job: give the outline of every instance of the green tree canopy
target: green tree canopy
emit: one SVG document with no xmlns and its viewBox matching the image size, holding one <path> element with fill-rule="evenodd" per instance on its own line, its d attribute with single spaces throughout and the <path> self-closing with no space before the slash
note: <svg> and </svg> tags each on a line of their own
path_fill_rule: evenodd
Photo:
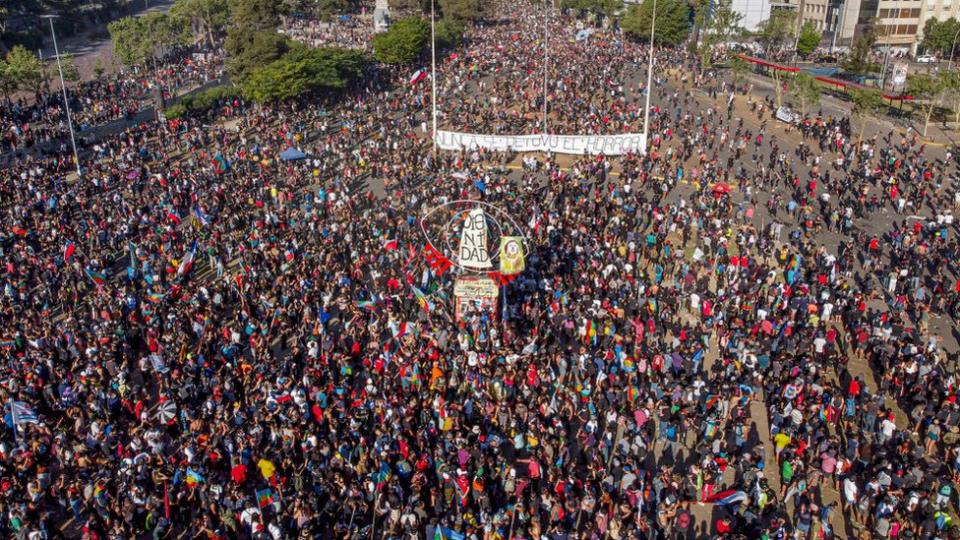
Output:
<svg viewBox="0 0 960 540">
<path fill-rule="evenodd" d="M 801 116 L 806 116 L 811 108 L 819 104 L 821 96 L 821 91 L 818 83 L 814 77 L 808 73 L 801 71 L 795 75 L 794 79 L 789 83 L 789 94 L 799 102 Z"/>
<path fill-rule="evenodd" d="M 857 88 L 850 91 L 850 95 L 854 105 L 852 110 L 853 116 L 860 118 L 861 126 L 858 138 L 857 151 L 859 151 L 867 124 L 870 119 L 878 118 L 886 110 L 887 105 L 879 91 L 874 89 L 861 89 Z"/>
<path fill-rule="evenodd" d="M 683 0 L 657 0 L 656 13 L 656 24 L 654 40 L 658 43 L 672 45 L 677 45 L 681 43 L 688 37 L 690 30 L 689 14 L 690 6 Z M 650 39 L 651 21 L 653 10 L 653 0 L 645 0 L 639 5 L 631 5 L 620 24 L 623 30 L 636 39 L 647 41 Z"/>
<path fill-rule="evenodd" d="M 437 22 L 435 26 L 436 39 L 437 47 L 441 49 L 451 49 L 456 47 L 461 43 L 465 30 L 463 23 L 454 20 L 444 19 Z"/>
<path fill-rule="evenodd" d="M 795 36 L 795 27 L 796 15 L 794 11 L 783 9 L 778 9 L 771 12 L 770 18 L 760 23 L 759 28 L 758 37 L 766 50 L 771 51 L 781 50 L 785 42 Z"/>
<path fill-rule="evenodd" d="M 854 41 L 853 45 L 850 52 L 844 60 L 842 66 L 844 70 L 850 73 L 863 76 L 875 70 L 877 66 L 870 61 L 870 54 L 873 46 L 877 39 L 876 26 L 874 22 L 870 21 L 863 29 L 860 34 Z"/>
<path fill-rule="evenodd" d="M 924 25 L 923 34 L 922 49 L 926 52 L 932 54 L 938 54 L 944 58 L 949 58 L 951 54 L 951 47 L 954 46 L 954 40 L 960 30 L 960 21 L 953 17 L 942 21 L 932 18 L 928 19 Z M 957 52 L 953 50 L 953 55 Z"/>
<path fill-rule="evenodd" d="M 482 20 L 488 15 L 488 11 L 492 3 L 488 0 L 439 0 L 436 6 L 441 12 L 443 17 L 461 21 L 471 21 Z"/>
<path fill-rule="evenodd" d="M 360 51 L 331 48 L 316 49 L 298 46 L 273 63 L 254 70 L 241 86 L 244 96 L 261 103 L 284 100 L 322 90 L 332 90 L 341 89 L 361 74 L 363 67 L 368 61 L 366 55 Z"/>
<path fill-rule="evenodd" d="M 801 55 L 805 57 L 812 53 L 819 44 L 822 38 L 822 33 L 812 21 L 806 21 L 801 28 L 797 43 L 797 52 Z"/>
<path fill-rule="evenodd" d="M 18 89 L 29 91 L 37 91 L 43 79 L 43 63 L 34 53 L 17 44 L 7 53 L 3 66 L 4 91 Z"/>
<path fill-rule="evenodd" d="M 290 49 L 288 39 L 277 33 L 283 8 L 278 0 L 231 0 L 231 13 L 224 47 L 229 56 L 227 67 L 230 74 L 235 82 L 240 83 L 254 70 L 267 65 L 277 60 Z"/>
<path fill-rule="evenodd" d="M 407 64 L 415 60 L 429 43 L 430 37 L 430 26 L 428 22 L 420 18 L 410 17 L 398 21 L 391 26 L 388 31 L 375 36 L 373 40 L 374 55 L 377 60 L 387 65 L 400 65 Z"/>
<path fill-rule="evenodd" d="M 80 80 L 80 74 L 73 55 L 68 53 L 61 55 L 61 65 L 63 72 L 63 77 L 65 81 L 72 82 L 76 82 Z"/>
<path fill-rule="evenodd" d="M 941 99 L 943 93 L 948 87 L 950 80 L 946 77 L 939 75 L 933 75 L 925 73 L 907 74 L 905 93 L 913 97 L 916 109 L 921 115 L 923 122 L 922 135 L 926 136 L 931 116 Z"/>
<path fill-rule="evenodd" d="M 124 17 L 108 24 L 108 28 L 114 48 L 114 52 L 121 62 L 129 66 L 144 64 L 151 60 L 155 60 L 171 51 L 175 47 L 186 43 L 188 36 L 183 20 L 168 13 L 151 12 L 141 17 Z"/>
<path fill-rule="evenodd" d="M 180 19 L 188 26 L 195 41 L 206 41 L 211 47 L 215 45 L 216 36 L 226 28 L 230 18 L 230 3 L 226 0 L 176 0 L 171 9 L 171 14 Z"/>
</svg>

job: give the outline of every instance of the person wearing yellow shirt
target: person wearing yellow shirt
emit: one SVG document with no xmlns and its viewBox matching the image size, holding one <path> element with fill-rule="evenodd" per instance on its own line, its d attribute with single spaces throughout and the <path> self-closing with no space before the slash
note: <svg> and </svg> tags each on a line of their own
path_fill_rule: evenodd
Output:
<svg viewBox="0 0 960 540">
<path fill-rule="evenodd" d="M 789 445 L 791 441 L 791 437 L 787 434 L 782 431 L 778 433 L 773 437 L 775 445 L 775 455 L 777 460 L 778 466 L 781 462 L 781 455 L 785 447 Z"/>
</svg>

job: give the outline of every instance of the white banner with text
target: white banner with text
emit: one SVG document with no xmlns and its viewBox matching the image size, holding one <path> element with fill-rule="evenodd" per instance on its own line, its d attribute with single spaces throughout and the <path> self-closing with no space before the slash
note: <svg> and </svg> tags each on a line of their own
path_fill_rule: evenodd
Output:
<svg viewBox="0 0 960 540">
<path fill-rule="evenodd" d="M 466 133 L 437 130 L 436 144 L 442 150 L 469 150 L 482 148 L 495 151 L 538 152 L 546 152 L 581 155 L 602 153 L 609 156 L 623 155 L 629 153 L 646 153 L 646 134 L 642 133 L 610 135 L 495 135 Z"/>
</svg>

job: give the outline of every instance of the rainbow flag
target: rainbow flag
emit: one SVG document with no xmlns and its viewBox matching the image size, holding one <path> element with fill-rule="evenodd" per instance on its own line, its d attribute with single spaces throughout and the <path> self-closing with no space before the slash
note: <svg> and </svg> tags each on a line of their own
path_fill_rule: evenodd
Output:
<svg viewBox="0 0 960 540">
<path fill-rule="evenodd" d="M 415 286 L 411 285 L 414 294 L 419 304 L 426 314 L 429 316 L 430 312 L 431 304 L 422 290 L 421 290 Z"/>
<path fill-rule="evenodd" d="M 165 293 L 150 292 L 147 296 L 147 300 L 153 303 L 159 303 L 163 301 L 166 295 Z"/>
<path fill-rule="evenodd" d="M 189 468 L 188 467 L 186 474 L 185 483 L 191 487 L 204 482 L 205 480 L 201 475 Z"/>
</svg>

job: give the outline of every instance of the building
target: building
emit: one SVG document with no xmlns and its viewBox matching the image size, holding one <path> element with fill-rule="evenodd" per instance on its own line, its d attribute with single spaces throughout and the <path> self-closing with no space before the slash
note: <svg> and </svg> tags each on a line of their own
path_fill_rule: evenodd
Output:
<svg viewBox="0 0 960 540">
<path fill-rule="evenodd" d="M 866 25 L 873 21 L 878 35 L 876 46 L 890 46 L 892 51 L 915 54 L 923 38 L 923 28 L 927 20 L 934 19 L 945 20 L 951 17 L 960 17 L 960 0 L 834 0 L 827 13 L 826 33 L 832 43 L 837 27 L 835 42 L 838 46 L 849 46 Z"/>
</svg>

